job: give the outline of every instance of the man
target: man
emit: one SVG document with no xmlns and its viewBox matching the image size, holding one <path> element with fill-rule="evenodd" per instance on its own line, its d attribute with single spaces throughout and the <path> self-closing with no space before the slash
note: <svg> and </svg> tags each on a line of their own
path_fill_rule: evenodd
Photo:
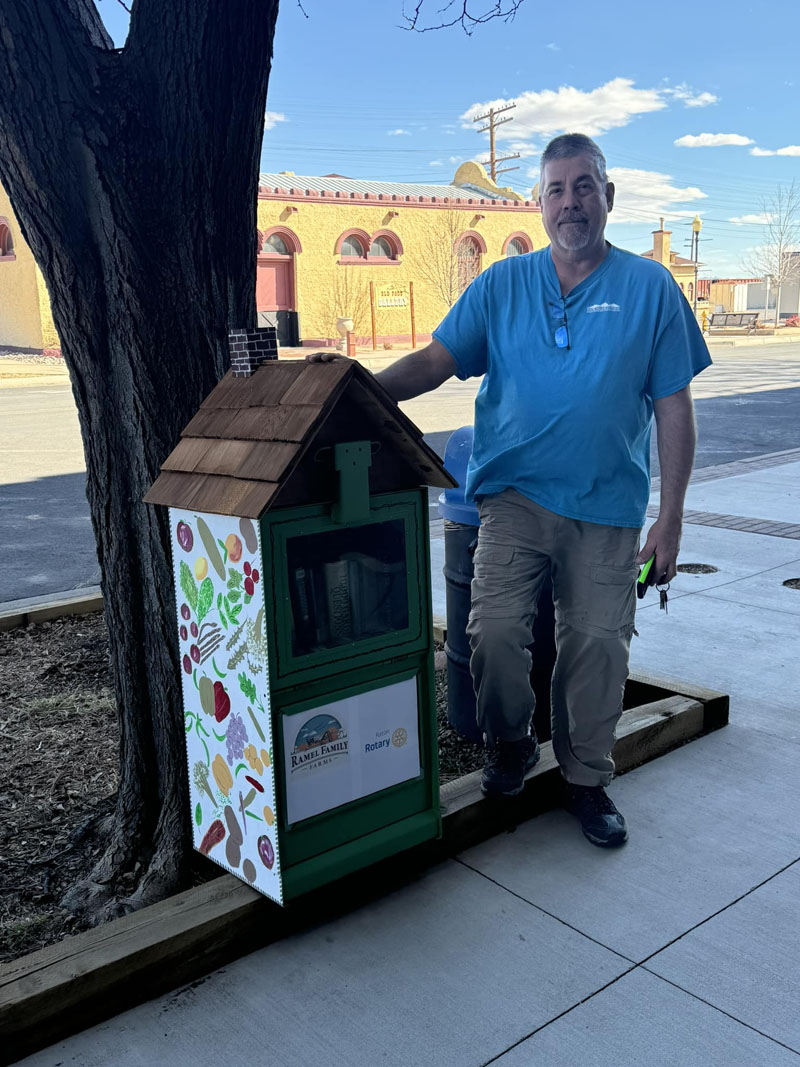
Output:
<svg viewBox="0 0 800 1067">
<path fill-rule="evenodd" d="M 432 343 L 376 376 L 397 402 L 430 391 L 451 377 L 484 376 L 475 402 L 475 439 L 465 490 L 478 504 L 481 519 L 468 628 L 478 718 L 489 751 L 481 789 L 488 796 L 516 796 L 540 754 L 531 726 L 535 700 L 529 683 L 531 630 L 539 592 L 548 572 L 553 580 L 557 653 L 552 682 L 552 745 L 566 783 L 566 807 L 579 818 L 585 836 L 597 846 L 616 846 L 628 839 L 625 821 L 605 791 L 615 771 L 611 751 L 622 704 L 634 618 L 637 565 L 655 555 L 653 573 L 664 583 L 674 578 L 681 534 L 683 504 L 694 458 L 695 430 L 690 381 L 711 362 L 690 307 L 663 266 L 611 246 L 603 235 L 615 192 L 599 147 L 585 135 L 569 134 L 551 140 L 541 159 L 540 199 L 549 248 L 495 263 L 471 284 L 434 333 Z M 653 415 L 657 423 L 661 484 L 660 512 L 638 551 L 649 494 L 649 445 Z"/>
</svg>

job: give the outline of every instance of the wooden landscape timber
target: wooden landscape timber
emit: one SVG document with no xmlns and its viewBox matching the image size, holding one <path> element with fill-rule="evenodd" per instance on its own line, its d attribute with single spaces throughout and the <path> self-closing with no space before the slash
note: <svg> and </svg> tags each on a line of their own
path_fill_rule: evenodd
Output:
<svg viewBox="0 0 800 1067">
<path fill-rule="evenodd" d="M 558 804 L 559 776 L 550 741 L 542 745 L 542 759 L 529 775 L 523 795 L 505 804 L 486 800 L 479 791 L 480 771 L 442 786 L 443 837 L 372 867 L 369 880 L 358 873 L 301 899 L 283 910 L 231 875 L 224 875 L 132 914 L 0 966 L 0 1065 L 5 1065 L 155 997 L 195 981 L 236 958 L 299 931 L 355 909 L 414 878 L 427 867 Z M 729 698 L 725 694 L 680 682 L 634 673 L 629 680 L 628 702 L 646 699 L 623 713 L 618 728 L 614 756 L 619 773 L 628 771 L 728 722 Z"/>
</svg>

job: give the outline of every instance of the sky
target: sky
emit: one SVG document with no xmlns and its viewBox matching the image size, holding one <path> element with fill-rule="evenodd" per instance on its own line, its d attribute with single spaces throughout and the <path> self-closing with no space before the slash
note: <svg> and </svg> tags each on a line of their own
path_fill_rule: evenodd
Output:
<svg viewBox="0 0 800 1067">
<path fill-rule="evenodd" d="M 796 58 L 800 8 L 795 0 L 778 0 L 764 8 L 737 0 L 717 5 L 677 0 L 668 5 L 629 0 L 610 4 L 575 2 L 567 6 L 524 0 L 513 21 L 492 20 L 467 35 L 457 26 L 412 33 L 403 25 L 403 0 L 301 0 L 282 0 L 276 33 L 262 152 L 262 171 L 317 175 L 334 172 L 355 178 L 447 184 L 463 160 L 488 158 L 488 138 L 471 119 L 491 107 L 515 103 L 512 120 L 498 129 L 498 152 L 523 156 L 504 166 L 520 166 L 498 180 L 528 197 L 538 177 L 538 157 L 550 137 L 577 130 L 596 138 L 618 192 L 606 235 L 615 244 L 639 253 L 650 248 L 661 215 L 672 232 L 672 249 L 688 257 L 692 218 L 703 220 L 699 249 L 702 277 L 745 277 L 747 255 L 765 240 L 764 221 L 777 187 L 800 179 L 800 72 Z M 117 0 L 98 0 L 97 5 L 117 46 L 124 45 L 128 16 Z M 447 0 L 423 0 L 422 26 L 435 25 Z M 490 9 L 495 0 L 469 0 L 473 13 Z M 407 13 L 418 0 L 406 0 Z"/>
</svg>

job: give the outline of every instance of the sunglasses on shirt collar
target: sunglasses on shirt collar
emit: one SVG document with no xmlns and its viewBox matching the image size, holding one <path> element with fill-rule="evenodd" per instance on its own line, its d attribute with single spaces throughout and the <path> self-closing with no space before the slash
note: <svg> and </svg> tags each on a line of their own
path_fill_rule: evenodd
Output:
<svg viewBox="0 0 800 1067">
<path fill-rule="evenodd" d="M 557 347 L 563 349 L 570 349 L 568 325 L 565 300 L 562 305 L 556 303 L 550 302 L 551 316 L 559 321 L 554 324 L 554 340 Z"/>
</svg>

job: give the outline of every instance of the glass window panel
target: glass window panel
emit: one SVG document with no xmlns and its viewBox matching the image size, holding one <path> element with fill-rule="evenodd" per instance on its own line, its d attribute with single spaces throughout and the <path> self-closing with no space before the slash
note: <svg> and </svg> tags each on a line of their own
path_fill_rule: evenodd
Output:
<svg viewBox="0 0 800 1067">
<path fill-rule="evenodd" d="M 345 256 L 364 258 L 364 249 L 359 239 L 354 236 L 348 236 L 343 242 L 341 248 L 341 254 Z"/>
<path fill-rule="evenodd" d="M 289 250 L 283 238 L 278 234 L 273 234 L 265 240 L 265 251 L 271 251 L 278 254 L 285 255 L 289 255 Z"/>
<path fill-rule="evenodd" d="M 287 539 L 287 561 L 292 617 L 292 654 L 299 656 L 406 629 L 409 623 L 405 528 L 402 518 L 385 522 L 294 537 Z"/>
<path fill-rule="evenodd" d="M 372 243 L 370 247 L 369 254 L 371 257 L 375 256 L 389 258 L 394 258 L 392 247 L 387 239 L 382 237 L 377 237 Z"/>
<path fill-rule="evenodd" d="M 515 238 L 508 242 L 506 250 L 506 256 L 509 257 L 525 254 L 525 248 L 521 240 Z"/>
</svg>

